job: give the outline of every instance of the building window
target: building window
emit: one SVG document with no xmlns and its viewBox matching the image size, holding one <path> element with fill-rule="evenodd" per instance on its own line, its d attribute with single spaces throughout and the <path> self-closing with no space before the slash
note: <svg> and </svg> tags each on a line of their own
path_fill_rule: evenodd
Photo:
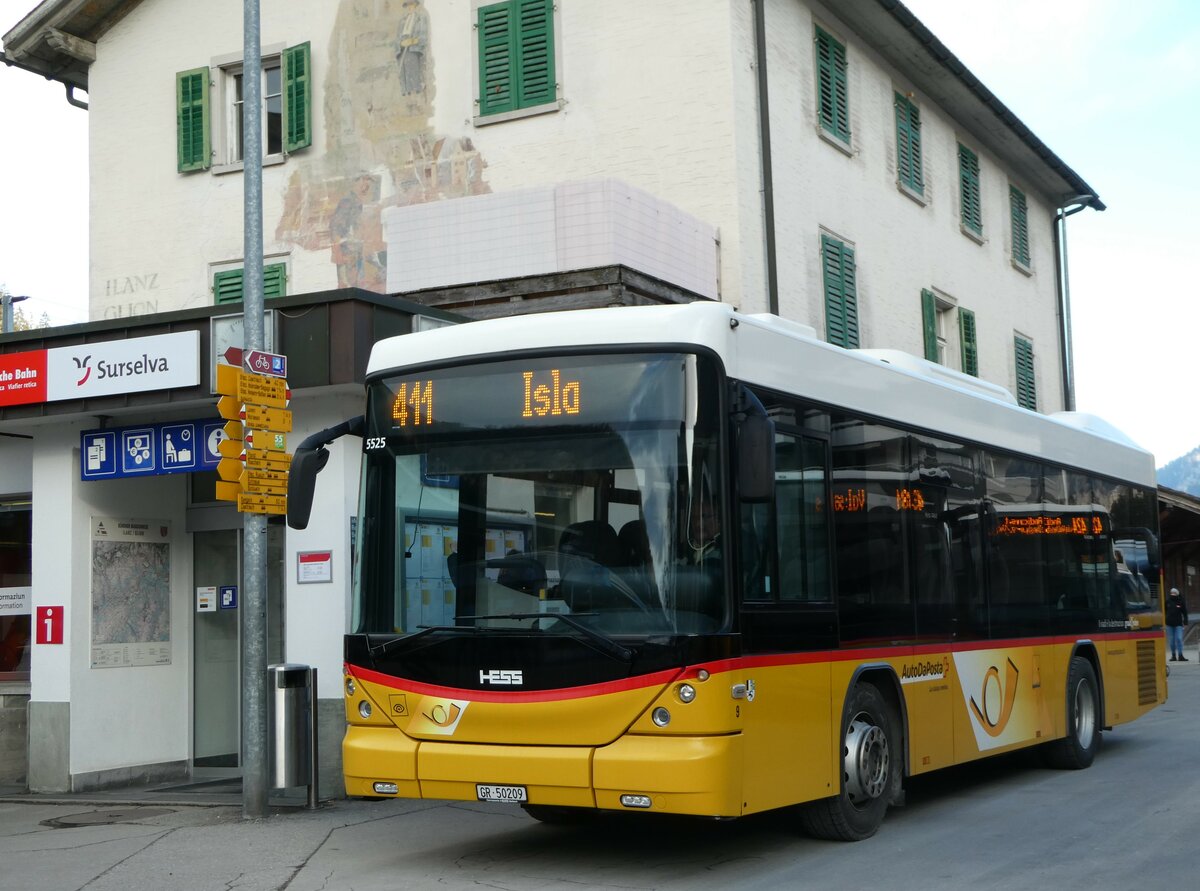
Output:
<svg viewBox="0 0 1200 891">
<path fill-rule="evenodd" d="M 898 183 L 904 188 L 920 196 L 924 195 L 919 109 L 910 99 L 899 93 L 895 93 L 897 164 Z"/>
<path fill-rule="evenodd" d="M 281 159 L 287 154 L 309 146 L 312 142 L 311 79 L 311 50 L 309 42 L 262 57 L 262 144 L 265 157 Z M 209 169 L 213 163 L 212 104 L 213 81 L 208 66 L 177 73 L 177 124 L 178 170 L 182 172 Z M 218 116 L 222 135 L 219 163 L 224 165 L 239 164 L 244 160 L 245 136 L 242 117 L 244 89 L 243 67 L 241 61 L 217 67 L 224 114 Z"/>
<path fill-rule="evenodd" d="M 829 343 L 848 348 L 858 348 L 859 338 L 854 249 L 843 242 L 827 235 L 821 235 L 821 243 L 826 315 L 826 336 Z"/>
<path fill-rule="evenodd" d="M 1014 335 L 1015 361 L 1017 400 L 1020 406 L 1035 411 L 1037 410 L 1037 400 L 1034 361 L 1033 346 L 1031 341 L 1019 335 Z"/>
<path fill-rule="evenodd" d="M 479 89 L 478 114 L 483 117 L 518 111 L 548 111 L 556 109 L 557 91 L 554 31 L 554 3 L 550 0 L 508 0 L 480 6 L 477 11 Z"/>
<path fill-rule="evenodd" d="M 265 156 L 282 154 L 282 98 L 280 65 L 277 59 L 269 63 L 264 61 L 261 72 L 262 78 L 261 93 L 262 105 L 262 146 Z M 229 142 L 225 156 L 229 163 L 243 161 L 245 156 L 244 105 L 244 74 L 240 66 L 222 71 L 228 82 L 227 94 L 232 98 L 227 110 L 229 116 L 226 126 Z"/>
<path fill-rule="evenodd" d="M 1027 202 L 1024 193 L 1015 187 L 1010 185 L 1009 195 L 1012 225 L 1012 259 L 1014 263 L 1026 269 L 1031 268 L 1029 242 Z"/>
<path fill-rule="evenodd" d="M 976 153 L 959 143 L 958 148 L 961 213 L 960 218 L 962 228 L 967 232 L 982 237 L 982 226 L 979 161 Z"/>
<path fill-rule="evenodd" d="M 243 301 L 244 296 L 243 277 L 243 269 L 239 268 L 219 271 L 214 274 L 213 281 L 214 302 L 218 305 Z M 264 298 L 283 297 L 286 293 L 286 264 L 263 264 L 263 286 Z"/>
<path fill-rule="evenodd" d="M 959 358 L 959 370 L 978 377 L 978 369 L 975 324 L 975 314 L 971 311 L 957 307 L 952 298 L 945 298 L 929 289 L 923 289 L 921 293 L 925 358 L 951 368 L 948 358 L 953 355 L 953 343 L 951 339 L 954 331 L 950 315 L 957 310 L 957 327 Z"/>
<path fill-rule="evenodd" d="M 850 141 L 850 130 L 848 114 L 848 87 L 846 47 L 818 26 L 815 35 L 819 118 L 821 130 L 847 145 Z"/>
<path fill-rule="evenodd" d="M 961 369 L 964 373 L 974 376 L 979 377 L 977 340 L 975 312 L 961 308 L 958 311 L 959 332 L 961 349 Z"/>
<path fill-rule="evenodd" d="M 31 550 L 32 542 L 31 505 L 28 497 L 18 500 L 0 501 L 0 591 L 6 595 L 4 602 L 8 608 L 0 612 L 0 681 L 28 681 L 30 677 L 31 614 Z M 15 602 L 19 611 L 11 610 Z"/>
</svg>

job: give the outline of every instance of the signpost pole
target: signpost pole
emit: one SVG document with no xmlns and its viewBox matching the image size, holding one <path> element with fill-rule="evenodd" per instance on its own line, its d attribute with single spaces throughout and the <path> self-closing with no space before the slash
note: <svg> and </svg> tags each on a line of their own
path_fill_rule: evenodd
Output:
<svg viewBox="0 0 1200 891">
<path fill-rule="evenodd" d="M 245 512 L 243 535 L 243 595 L 241 607 L 242 631 L 241 635 L 243 819 L 256 819 L 266 816 L 268 771 L 267 756 L 266 560 L 266 515 Z M 263 293 L 261 67 L 259 0 L 244 0 L 243 121 L 244 248 L 243 253 L 243 299 L 245 350 L 262 350 L 265 346 Z"/>
</svg>

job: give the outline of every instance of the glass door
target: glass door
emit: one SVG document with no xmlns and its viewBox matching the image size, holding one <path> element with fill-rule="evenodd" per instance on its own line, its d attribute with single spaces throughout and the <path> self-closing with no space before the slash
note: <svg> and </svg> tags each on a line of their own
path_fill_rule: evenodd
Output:
<svg viewBox="0 0 1200 891">
<path fill-rule="evenodd" d="M 215 589 L 214 610 L 200 611 L 193 606 L 193 772 L 234 775 L 240 772 L 240 721 L 241 701 L 240 660 L 242 529 L 234 528 L 193 533 L 193 587 Z M 282 662 L 283 612 L 283 526 L 269 524 L 267 549 L 267 664 Z M 222 597 L 222 588 L 234 588 L 234 597 Z"/>
</svg>

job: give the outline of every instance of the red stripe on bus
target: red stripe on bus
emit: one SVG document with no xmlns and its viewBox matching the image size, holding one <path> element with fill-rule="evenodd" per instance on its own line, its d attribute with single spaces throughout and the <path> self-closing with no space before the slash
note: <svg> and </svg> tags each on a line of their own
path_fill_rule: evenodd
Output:
<svg viewBox="0 0 1200 891">
<path fill-rule="evenodd" d="M 515 689 L 511 690 L 480 690 L 457 688 L 421 683 L 378 672 L 358 666 L 346 664 L 345 669 L 347 673 L 359 679 L 418 694 L 443 698 L 485 702 L 544 702 L 597 696 L 646 688 L 663 686 L 680 676 L 682 669 L 676 668 L 620 680 L 574 687 L 532 691 Z"/>
<path fill-rule="evenodd" d="M 419 683 L 346 663 L 345 671 L 356 678 L 413 693 L 444 698 L 488 702 L 545 702 L 588 697 L 666 685 L 675 680 L 691 680 L 697 678 L 701 669 L 713 674 L 752 669 L 831 662 L 863 662 L 935 654 L 1067 644 L 1097 640 L 1158 640 L 1161 636 L 1161 630 L 1145 632 L 1105 632 L 1091 637 L 1070 635 L 1034 638 L 1017 638 L 964 642 L 956 644 L 931 644 L 753 655 L 712 661 L 620 680 L 573 687 L 534 691 L 516 690 L 475 690 Z"/>
</svg>

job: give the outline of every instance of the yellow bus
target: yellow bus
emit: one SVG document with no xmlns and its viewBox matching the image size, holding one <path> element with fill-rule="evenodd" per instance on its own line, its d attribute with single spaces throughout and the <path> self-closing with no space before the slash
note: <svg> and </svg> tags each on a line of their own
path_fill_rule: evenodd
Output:
<svg viewBox="0 0 1200 891">
<path fill-rule="evenodd" d="M 1159 569 L 1143 565 L 1150 593 L 1132 599 L 1115 542 L 1141 541 L 1140 554 L 1158 554 L 1154 459 L 1103 422 L 1074 412 L 1046 416 L 1020 408 L 1004 389 L 900 353 L 842 349 L 819 341 L 806 326 L 713 303 L 561 312 L 472 323 L 381 341 L 371 353 L 365 416 L 308 438 L 293 460 L 289 523 L 304 526 L 327 442 L 347 431 L 363 436 L 362 485 L 357 517 L 351 628 L 345 639 L 345 782 L 348 795 L 516 802 L 540 821 L 564 821 L 607 810 L 730 818 L 797 804 L 802 827 L 818 837 L 855 840 L 873 835 L 910 776 L 1035 745 L 1054 766 L 1083 769 L 1093 761 L 1104 730 L 1137 718 L 1166 699 Z"/>
</svg>

